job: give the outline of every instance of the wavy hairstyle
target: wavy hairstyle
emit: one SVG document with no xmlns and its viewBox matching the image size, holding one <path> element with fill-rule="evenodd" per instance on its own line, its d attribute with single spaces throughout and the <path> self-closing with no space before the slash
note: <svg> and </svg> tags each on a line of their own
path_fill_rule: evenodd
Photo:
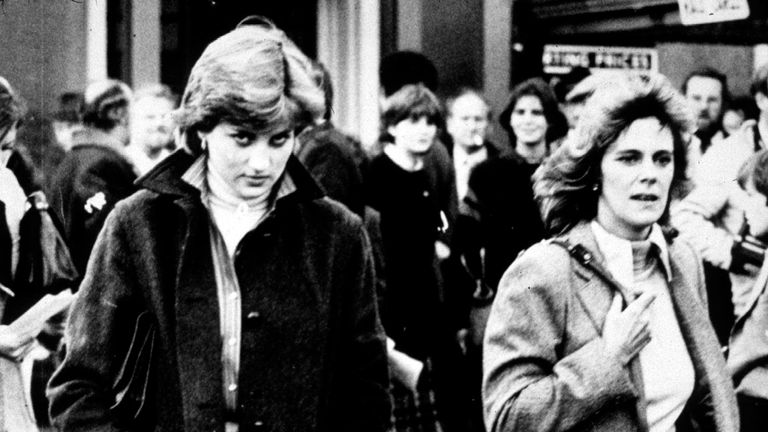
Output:
<svg viewBox="0 0 768 432">
<path fill-rule="evenodd" d="M 324 94 L 312 79 L 310 61 L 284 33 L 268 20 L 258 17 L 251 17 L 232 31 L 220 37 L 208 45 L 193 67 L 180 104 L 174 115 L 184 138 L 182 144 L 195 156 L 201 153 L 200 141 L 196 132 L 208 132 L 221 122 L 226 122 L 255 131 L 263 130 L 287 121 L 297 130 L 302 128 L 322 116 L 325 110 Z"/>
<path fill-rule="evenodd" d="M 634 75 L 607 81 L 605 85 L 598 86 L 587 102 L 577 125 L 574 136 L 569 138 L 538 168 L 533 177 L 535 194 L 546 229 L 551 235 L 561 234 L 581 221 L 593 219 L 596 215 L 599 194 L 593 190 L 593 185 L 598 184 L 601 176 L 600 165 L 607 148 L 636 120 L 651 117 L 657 118 L 663 127 L 669 128 L 673 136 L 673 157 L 674 173 L 670 192 L 682 187 L 685 181 L 687 141 L 695 129 L 695 122 L 683 97 L 666 78 L 657 73 L 648 76 Z M 665 223 L 668 217 L 668 208 L 662 217 L 661 223 Z"/>
<path fill-rule="evenodd" d="M 517 139 L 510 124 L 511 115 L 519 99 L 525 96 L 534 96 L 538 98 L 542 106 L 543 112 L 548 125 L 545 139 L 548 144 L 564 136 L 568 130 L 567 120 L 559 108 L 558 102 L 550 86 L 542 78 L 532 78 L 522 82 L 513 88 L 509 101 L 499 117 L 500 125 L 508 132 L 510 145 L 514 148 L 516 145 Z"/>
</svg>

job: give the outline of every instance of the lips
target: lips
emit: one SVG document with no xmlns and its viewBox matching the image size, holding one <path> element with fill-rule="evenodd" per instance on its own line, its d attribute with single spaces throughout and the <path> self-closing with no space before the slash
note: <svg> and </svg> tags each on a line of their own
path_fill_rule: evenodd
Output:
<svg viewBox="0 0 768 432">
<path fill-rule="evenodd" d="M 655 194 L 634 194 L 629 197 L 633 200 L 641 201 L 646 202 L 654 202 L 659 200 L 659 196 Z"/>
</svg>

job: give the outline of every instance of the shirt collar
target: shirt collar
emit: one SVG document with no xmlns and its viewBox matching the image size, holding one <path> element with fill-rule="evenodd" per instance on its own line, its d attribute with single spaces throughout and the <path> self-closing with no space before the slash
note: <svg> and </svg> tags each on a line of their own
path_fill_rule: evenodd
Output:
<svg viewBox="0 0 768 432">
<path fill-rule="evenodd" d="M 594 220 L 589 224 L 593 233 L 597 244 L 606 261 L 606 267 L 619 282 L 626 286 L 631 286 L 633 282 L 632 248 L 631 241 L 621 238 L 610 233 L 601 226 L 598 222 Z M 667 243 L 660 226 L 653 223 L 648 240 L 658 248 L 659 254 L 667 281 L 671 281 L 672 274 Z"/>
</svg>

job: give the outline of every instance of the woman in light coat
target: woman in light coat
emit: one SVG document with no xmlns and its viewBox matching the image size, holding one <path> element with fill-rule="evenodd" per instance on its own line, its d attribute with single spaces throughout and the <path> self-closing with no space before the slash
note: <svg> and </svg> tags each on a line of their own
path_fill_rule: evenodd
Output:
<svg viewBox="0 0 768 432">
<path fill-rule="evenodd" d="M 683 180 L 685 169 L 685 140 L 691 130 L 692 121 L 682 98 L 662 76 L 632 77 L 599 88 L 586 105 L 575 134 L 534 175 L 534 189 L 547 230 L 556 237 L 531 247 L 515 261 L 502 278 L 486 330 L 484 353 L 484 396 L 486 421 L 489 431 L 687 431 L 691 430 L 738 431 L 738 418 L 733 391 L 713 329 L 707 319 L 701 261 L 690 246 L 663 229 L 671 190 Z"/>
</svg>

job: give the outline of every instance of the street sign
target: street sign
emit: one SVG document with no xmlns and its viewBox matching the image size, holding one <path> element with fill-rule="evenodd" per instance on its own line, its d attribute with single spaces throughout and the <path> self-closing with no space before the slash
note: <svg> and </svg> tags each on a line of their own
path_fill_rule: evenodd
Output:
<svg viewBox="0 0 768 432">
<path fill-rule="evenodd" d="M 744 19 L 750 16 L 750 12 L 747 0 L 678 0 L 679 5 L 681 22 L 685 25 L 694 25 L 717 22 Z"/>
<path fill-rule="evenodd" d="M 587 68 L 594 72 L 608 70 L 613 71 L 658 72 L 658 55 L 656 49 L 646 48 L 593 46 L 546 44 L 544 48 L 542 59 L 544 72 L 548 74 L 565 74 L 575 67 L 582 67 Z"/>
</svg>

